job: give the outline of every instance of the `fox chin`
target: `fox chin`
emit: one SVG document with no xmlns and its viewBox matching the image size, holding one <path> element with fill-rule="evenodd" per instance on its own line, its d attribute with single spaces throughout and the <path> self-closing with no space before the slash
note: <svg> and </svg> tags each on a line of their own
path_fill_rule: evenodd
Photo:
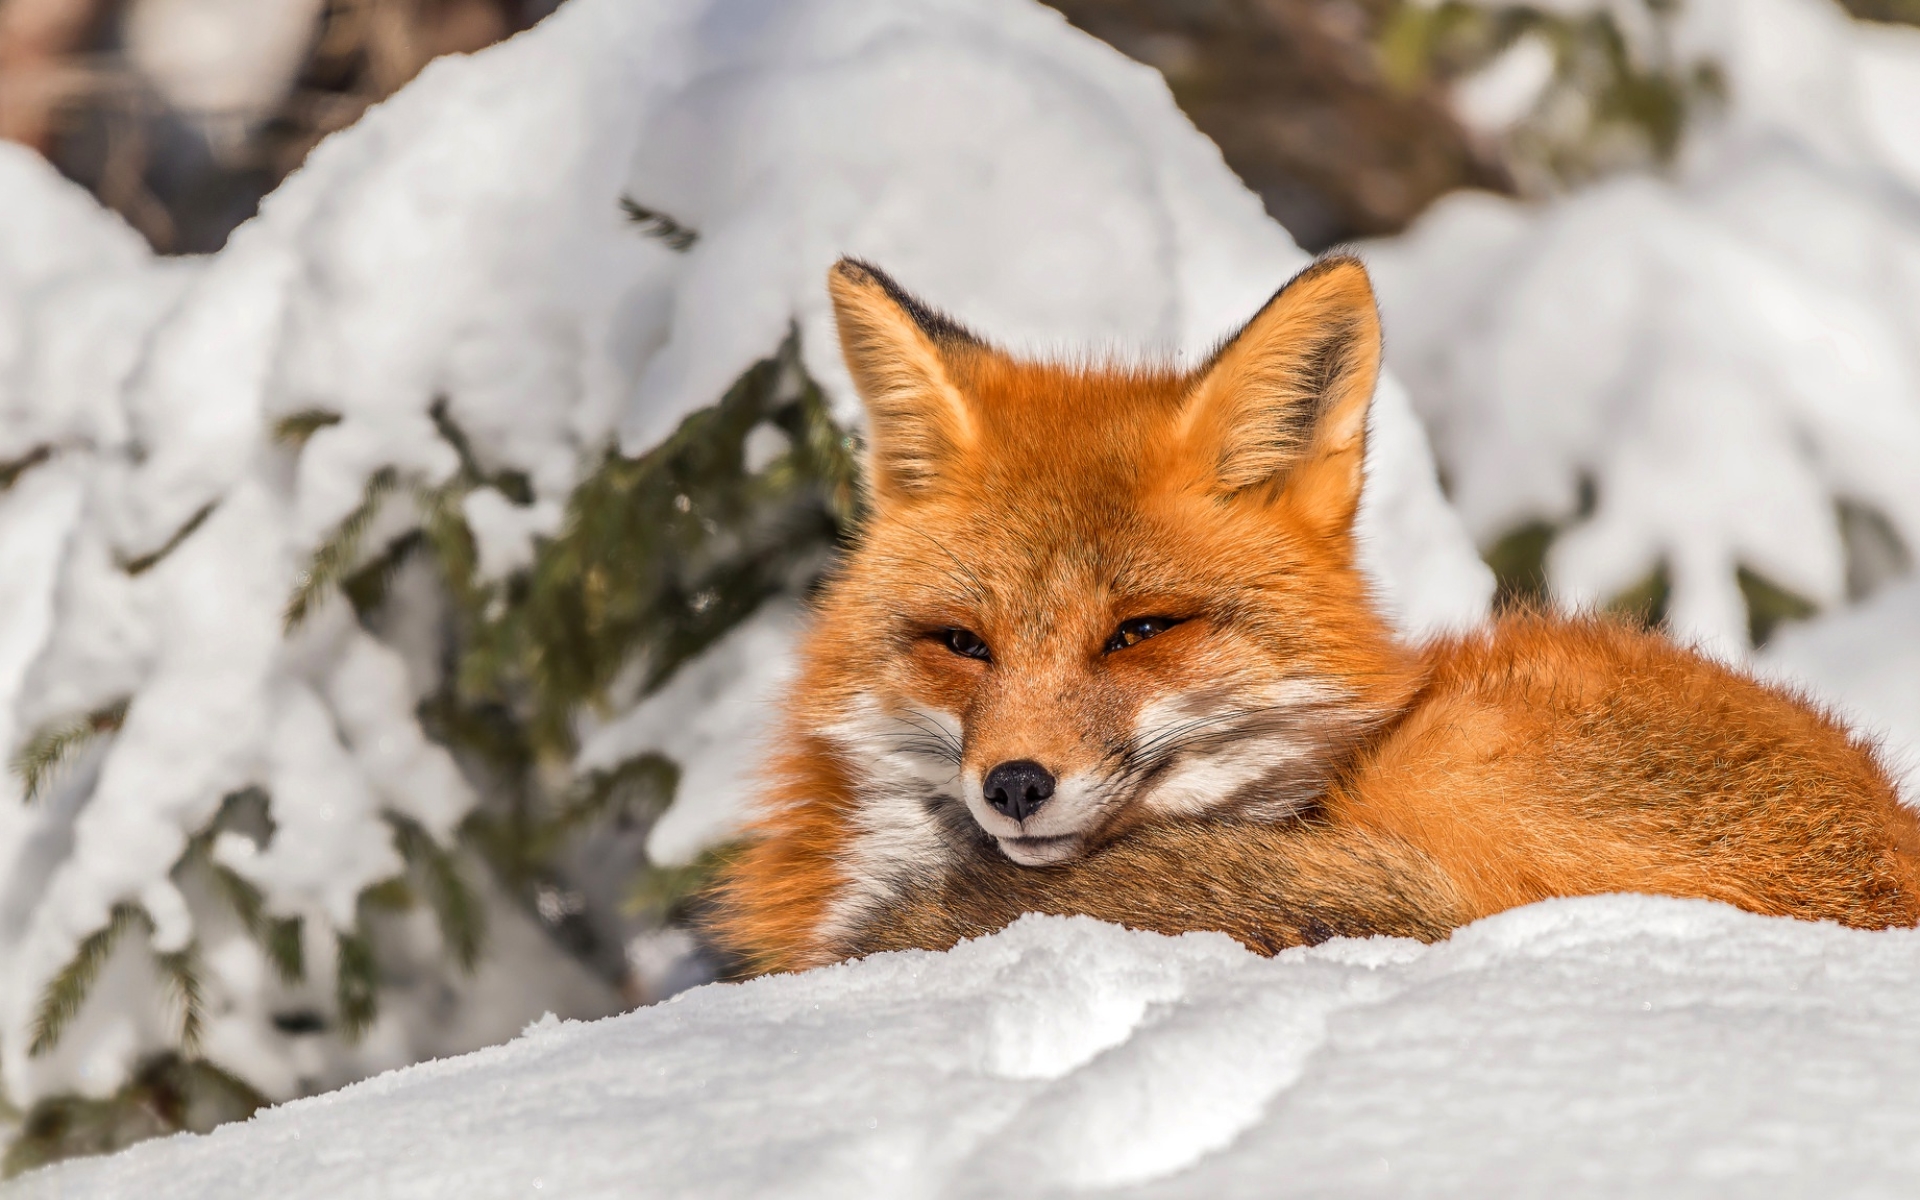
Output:
<svg viewBox="0 0 1920 1200">
<path fill-rule="evenodd" d="M 1920 823 L 1903 807 L 1872 749 L 1806 701 L 1625 624 L 1524 613 L 1419 647 L 1396 640 L 1355 561 L 1354 531 L 1382 335 L 1369 280 L 1357 259 L 1335 255 L 1304 269 L 1205 361 L 1190 370 L 1067 365 L 1014 359 L 905 292 L 875 266 L 843 259 L 828 275 L 842 351 L 869 416 L 865 524 L 819 601 L 747 842 L 718 885 L 711 933 L 756 969 L 798 968 L 873 949 L 943 945 L 997 928 L 1024 911 L 1079 912 L 1166 932 L 1219 928 L 1266 952 L 1337 933 L 1441 936 L 1461 922 L 1547 896 L 1635 890 L 1719 899 L 1758 911 L 1877 927 L 1920 920 Z"/>
</svg>

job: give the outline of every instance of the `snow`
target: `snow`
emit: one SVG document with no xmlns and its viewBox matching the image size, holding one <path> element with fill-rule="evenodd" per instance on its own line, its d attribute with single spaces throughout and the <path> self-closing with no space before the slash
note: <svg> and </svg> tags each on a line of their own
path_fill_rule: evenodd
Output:
<svg viewBox="0 0 1920 1200">
<path fill-rule="evenodd" d="M 98 1096 L 172 1038 L 136 968 L 93 996 L 71 1052 L 32 1057 L 27 1032 L 46 984 L 119 901 L 149 903 L 164 945 L 198 945 L 227 964 L 207 1033 L 214 1060 L 280 1097 L 317 1051 L 271 1025 L 281 996 L 259 951 L 224 935 L 220 907 L 169 882 L 173 865 L 233 792 L 264 788 L 276 836 L 219 838 L 215 858 L 259 888 L 269 915 L 303 918 L 322 964 L 355 921 L 358 891 L 400 869 L 388 814 L 408 816 L 444 843 L 476 801 L 472 788 L 422 730 L 413 708 L 440 680 L 431 597 L 404 585 L 383 633 L 364 632 L 333 599 L 288 634 L 282 617 L 304 567 L 386 470 L 400 481 L 364 541 L 368 555 L 419 522 L 407 496 L 453 479 L 460 455 L 437 431 L 438 412 L 462 431 L 480 471 L 524 474 L 531 504 L 479 487 L 459 497 L 486 580 L 509 578 L 557 528 L 570 492 L 610 442 L 644 451 L 799 328 L 804 359 L 845 418 L 859 416 L 830 328 L 823 275 L 839 254 L 864 254 L 989 336 L 1030 351 L 1198 357 L 1306 261 L 1178 111 L 1158 76 L 1023 1 L 651 3 L 577 0 L 530 33 L 470 58 L 444 59 L 313 155 L 215 257 L 157 263 L 126 228 L 24 151 L 0 145 L 0 462 L 50 455 L 0 498 L 0 532 L 35 569 L 8 579 L 0 599 L 18 618 L 0 643 L 0 730 L 9 745 L 126 703 L 124 725 L 64 766 L 35 807 L 0 796 L 0 1071 L 16 1104 L 79 1087 Z M 580 770 L 612 768 L 624 754 L 670 753 L 685 782 L 651 849 L 683 861 L 733 828 L 794 616 L 772 608 L 652 699 L 592 719 Z M 1376 404 L 1362 552 L 1386 602 L 1411 632 L 1471 622 L 1484 612 L 1491 580 L 1438 489 L 1422 429 L 1391 382 Z M 398 988 L 370 1039 L 399 1061 L 447 1047 L 412 1044 L 443 983 L 418 962 L 424 984 Z M 699 232 L 684 253 L 643 235 L 621 212 L 625 195 Z M 317 413 L 335 416 L 295 448 L 273 439 L 280 422 Z M 337 1041 L 321 1053 L 329 1080 L 375 1061 Z M 571 991 L 587 1014 L 605 999 Z"/>
<path fill-rule="evenodd" d="M 740 826 L 744 820 L 754 767 L 767 749 L 763 744 L 767 718 L 794 668 L 793 651 L 804 619 L 798 604 L 776 600 L 765 605 L 698 660 L 682 668 L 665 686 L 585 738 L 574 765 L 580 772 L 607 771 L 650 752 L 661 754 L 682 766 L 676 802 L 648 833 L 648 859 L 662 865 L 684 864 Z"/>
<path fill-rule="evenodd" d="M 1547 565 L 1555 592 L 1570 604 L 1598 603 L 1633 586 L 1664 562 L 1671 575 L 1671 624 L 1683 636 L 1735 657 L 1747 650 L 1746 614 L 1735 571 L 1743 566 L 1829 610 L 1847 600 L 1837 501 L 1867 505 L 1884 516 L 1908 546 L 1920 546 L 1920 492 L 1910 466 L 1920 454 L 1920 180 L 1910 92 L 1920 78 L 1920 36 L 1851 24 L 1836 8 L 1806 0 L 1687 4 L 1674 32 L 1682 56 L 1719 63 L 1731 92 L 1726 113 L 1696 132 L 1674 179 L 1620 178 L 1537 207 L 1464 192 L 1444 199 L 1405 237 L 1370 250 L 1389 328 L 1389 358 L 1431 428 L 1456 508 L 1483 546 L 1531 519 L 1564 523 Z M 1591 514 L 1580 511 L 1587 481 L 1598 502 Z"/>
<path fill-rule="evenodd" d="M 556 536 L 563 526 L 564 512 L 560 504 L 552 500 L 541 500 L 529 505 L 517 505 L 495 488 L 481 487 L 469 493 L 462 502 L 463 515 L 474 536 L 478 562 L 476 576 L 487 584 L 501 582 L 534 565 L 537 538 Z"/>
<path fill-rule="evenodd" d="M 543 1020 L 512 1044 L 417 1067 L 263 1113 L 244 1125 L 142 1145 L 111 1159 L 68 1163 L 14 1184 L 19 1200 L 80 1195 L 98 1198 L 448 1196 L 1050 1196 L 1217 1197 L 1299 1195 L 1893 1195 L 1909 1190 L 1920 1150 L 1920 932 L 1869 932 L 1753 916 L 1707 902 L 1604 896 L 1536 905 L 1483 921 L 1432 947 L 1397 940 L 1339 941 L 1262 960 L 1215 934 L 1170 939 L 1077 919 L 1033 918 L 947 954 L 898 953 L 799 975 L 699 988 L 665 1004 L 589 1024 Z"/>
</svg>

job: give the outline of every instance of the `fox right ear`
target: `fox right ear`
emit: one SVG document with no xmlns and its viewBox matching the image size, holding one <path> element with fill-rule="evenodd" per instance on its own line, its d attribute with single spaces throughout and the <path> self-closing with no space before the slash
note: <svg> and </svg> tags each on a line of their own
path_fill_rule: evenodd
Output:
<svg viewBox="0 0 1920 1200">
<path fill-rule="evenodd" d="M 979 344 L 967 330 L 915 300 L 876 267 L 844 257 L 829 272 L 828 283 L 843 355 L 868 415 L 870 452 L 867 470 L 873 495 L 879 503 L 904 501 L 926 492 L 974 442 L 976 429 L 966 402 L 949 378 L 945 353 L 959 347 Z"/>
<path fill-rule="evenodd" d="M 1342 255 L 1323 258 L 1298 274 L 1216 353 L 1195 379 L 1180 417 L 1179 436 L 1201 460 L 1213 486 L 1228 494 L 1259 488 L 1282 498 L 1312 526 L 1331 536 L 1349 528 L 1357 510 L 1362 483 L 1367 415 L 1380 368 L 1381 340 L 1379 319 L 1367 271 L 1357 258 Z"/>
</svg>

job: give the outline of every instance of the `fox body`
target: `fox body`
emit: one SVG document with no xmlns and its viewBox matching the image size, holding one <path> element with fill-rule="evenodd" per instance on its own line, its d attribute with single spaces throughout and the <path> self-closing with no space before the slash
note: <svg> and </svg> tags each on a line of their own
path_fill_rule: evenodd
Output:
<svg viewBox="0 0 1920 1200">
<path fill-rule="evenodd" d="M 1157 930 L 1220 929 L 1265 952 L 1342 933 L 1439 937 L 1466 920 L 1550 896 L 1636 891 L 1719 899 L 1758 911 L 1878 927 L 1920 920 L 1920 830 L 1867 747 L 1815 707 L 1651 635 L 1608 622 L 1523 615 L 1418 648 L 1397 641 L 1371 601 L 1352 541 L 1380 337 L 1370 285 L 1358 261 L 1331 257 L 1298 276 L 1193 372 L 1018 362 L 915 301 L 872 267 L 844 261 L 829 276 L 844 352 L 870 416 L 869 521 L 820 601 L 748 843 L 721 881 L 712 930 L 757 969 L 796 969 L 875 949 L 946 946 L 1030 911 L 1077 912 Z"/>
</svg>

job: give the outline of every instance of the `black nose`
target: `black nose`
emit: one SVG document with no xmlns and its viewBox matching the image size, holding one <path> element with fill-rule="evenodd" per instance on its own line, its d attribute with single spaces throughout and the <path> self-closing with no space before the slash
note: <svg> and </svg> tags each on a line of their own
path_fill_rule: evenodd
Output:
<svg viewBox="0 0 1920 1200">
<path fill-rule="evenodd" d="M 1032 761 L 1020 760 L 1001 764 L 990 771 L 984 781 L 985 799 L 996 810 L 1017 820 L 1023 821 L 1046 802 L 1055 792 L 1055 779 L 1045 768 Z"/>
</svg>

